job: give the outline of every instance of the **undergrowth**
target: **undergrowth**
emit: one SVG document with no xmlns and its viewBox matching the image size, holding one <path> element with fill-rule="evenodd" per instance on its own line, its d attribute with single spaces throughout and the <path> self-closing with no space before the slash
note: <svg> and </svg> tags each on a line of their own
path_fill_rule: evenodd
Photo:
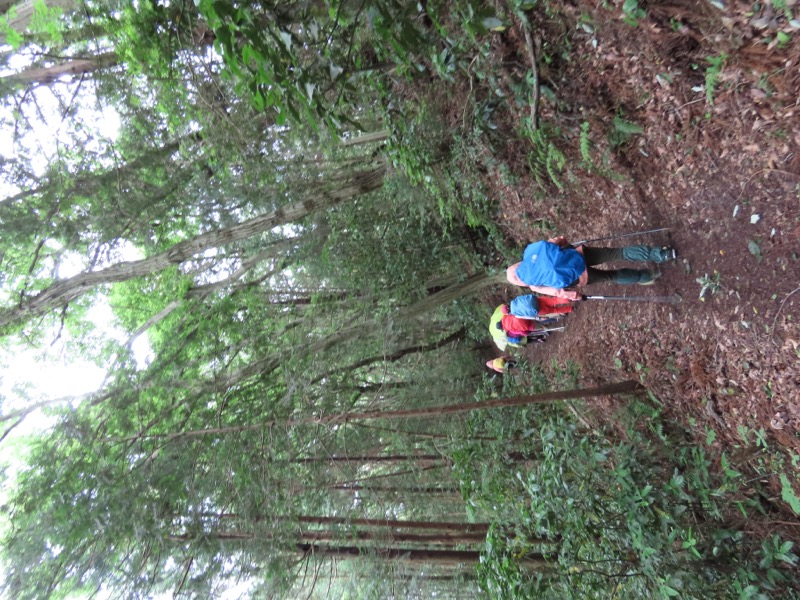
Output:
<svg viewBox="0 0 800 600">
<path fill-rule="evenodd" d="M 773 506 L 759 483 L 744 475 L 736 459 L 715 451 L 712 435 L 699 445 L 689 434 L 663 418 L 661 404 L 653 397 L 621 399 L 612 423 L 587 430 L 565 404 L 541 404 L 521 410 L 481 411 L 469 420 L 469 432 L 498 440 L 465 443 L 455 454 L 454 472 L 474 519 L 493 521 L 479 570 L 480 583 L 490 598 L 762 598 L 800 598 L 793 541 L 781 536 L 771 524 Z M 480 395 L 533 393 L 548 384 L 539 370 L 524 374 L 525 386 L 508 377 L 501 384 L 494 378 L 481 390 Z M 564 390 L 570 377 L 562 376 L 551 387 Z"/>
</svg>

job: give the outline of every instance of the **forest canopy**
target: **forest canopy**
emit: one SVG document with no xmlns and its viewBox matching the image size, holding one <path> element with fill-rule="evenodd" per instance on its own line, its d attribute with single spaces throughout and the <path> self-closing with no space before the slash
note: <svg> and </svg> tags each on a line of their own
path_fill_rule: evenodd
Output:
<svg viewBox="0 0 800 600">
<path fill-rule="evenodd" d="M 796 592 L 796 557 L 784 531 L 770 526 L 768 492 L 750 493 L 743 464 L 680 430 L 639 372 L 590 382 L 573 362 L 547 367 L 520 356 L 520 376 L 490 376 L 482 366 L 493 350 L 485 326 L 500 297 L 509 297 L 504 268 L 519 253 L 492 186 L 513 194 L 522 177 L 543 196 L 555 196 L 584 177 L 617 182 L 613 154 L 592 157 L 595 146 L 622 151 L 642 130 L 613 114 L 615 136 L 590 142 L 590 118 L 568 129 L 558 117 L 559 69 L 569 62 L 570 31 L 586 33 L 558 3 L 298 0 L 288 2 L 39 0 L 1 3 L 2 197 L 0 201 L 0 349 L 11 371 L 22 354 L 41 360 L 43 380 L 54 362 L 101 368 L 103 383 L 79 396 L 45 394 L 33 383 L 2 389 L 0 441 L 5 458 L 2 534 L 3 589 L 11 598 L 127 597 L 498 597 L 773 597 Z M 562 208 L 512 217 L 543 238 Z M 614 417 L 589 423 L 569 400 L 604 406 Z M 648 16 L 636 2 L 626 2 L 621 17 L 629 28 Z M 523 170 L 498 159 L 506 148 L 518 148 Z M 781 487 L 787 503 L 797 502 L 791 481 Z M 501 73 L 494 68 L 499 56 L 513 66 Z"/>
</svg>

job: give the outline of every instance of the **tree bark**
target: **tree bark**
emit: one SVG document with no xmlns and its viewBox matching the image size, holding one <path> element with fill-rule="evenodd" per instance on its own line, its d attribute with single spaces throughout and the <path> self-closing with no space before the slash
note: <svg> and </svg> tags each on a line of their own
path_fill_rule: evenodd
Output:
<svg viewBox="0 0 800 600">
<path fill-rule="evenodd" d="M 410 319 L 426 313 L 447 303 L 480 290 L 489 285 L 505 282 L 505 273 L 490 275 L 486 273 L 479 273 L 469 277 L 464 281 L 448 287 L 424 298 L 412 305 L 401 309 L 398 314 L 399 318 Z"/>
<path fill-rule="evenodd" d="M 479 544 L 484 542 L 486 534 L 481 532 L 443 532 L 423 534 L 418 533 L 398 532 L 387 530 L 370 531 L 326 530 L 307 530 L 299 533 L 298 541 L 304 543 L 332 542 L 350 540 L 373 542 L 441 545 L 450 546 L 461 544 Z M 259 539 L 272 539 L 275 535 L 271 532 L 233 531 L 226 531 L 206 535 L 207 537 L 222 541 L 252 540 Z M 170 541 L 183 542 L 194 540 L 196 536 L 189 534 L 167 536 Z M 378 546 L 365 546 L 365 548 L 381 548 Z"/>
<path fill-rule="evenodd" d="M 389 131 L 386 129 L 376 131 L 345 139 L 341 142 L 343 146 L 353 146 L 377 142 L 383 142 L 387 140 L 389 136 Z"/>
<path fill-rule="evenodd" d="M 59 281 L 32 297 L 24 299 L 18 307 L 0 311 L 0 329 L 23 319 L 41 315 L 52 309 L 63 307 L 89 290 L 101 285 L 124 281 L 156 272 L 170 266 L 179 264 L 206 250 L 239 242 L 278 226 L 294 222 L 312 214 L 378 188 L 383 180 L 384 168 L 380 167 L 369 171 L 356 173 L 351 184 L 331 191 L 315 190 L 315 197 L 280 208 L 271 213 L 259 216 L 238 224 L 205 233 L 178 243 L 162 253 L 138 261 L 122 262 L 100 270 L 87 272 Z"/>
<path fill-rule="evenodd" d="M 118 65 L 117 55 L 113 52 L 109 52 L 94 57 L 74 60 L 46 67 L 31 67 L 20 72 L 0 77 L 0 81 L 5 81 L 11 83 L 34 83 L 46 85 L 54 82 L 63 76 L 68 75 L 72 76 L 81 75 Z"/>
<path fill-rule="evenodd" d="M 14 18 L 9 20 L 8 24 L 10 28 L 20 33 L 24 32 L 30 22 L 34 12 L 35 3 L 31 0 L 22 1 L 10 0 L 3 0 L 0 3 L 0 14 L 6 15 L 12 7 L 16 7 Z M 60 7 L 65 12 L 77 6 L 77 0 L 47 0 L 45 3 L 48 8 Z M 0 32 L 0 44 L 6 44 L 6 35 Z"/>
<path fill-rule="evenodd" d="M 402 529 L 441 530 L 454 532 L 475 533 L 487 534 L 490 523 L 473 523 L 438 521 L 399 520 L 381 519 L 333 517 L 300 515 L 294 518 L 298 523 L 325 525 L 372 526 Z"/>
<path fill-rule="evenodd" d="M 456 299 L 475 292 L 487 286 L 505 281 L 505 274 L 491 275 L 484 273 L 478 273 L 464 281 L 433 294 L 407 307 L 399 309 L 394 318 L 400 320 L 409 320 L 423 315 L 443 305 Z M 365 326 L 362 322 L 342 329 L 309 347 L 309 352 L 318 353 L 324 353 L 334 346 L 355 339 L 364 334 Z"/>
<path fill-rule="evenodd" d="M 479 562 L 481 553 L 477 551 L 451 550 L 413 549 L 389 548 L 385 549 L 350 546 L 327 546 L 312 544 L 298 544 L 296 548 L 304 554 L 310 554 L 316 557 L 324 557 L 337 558 L 342 560 L 375 556 L 379 558 L 405 562 L 455 567 L 459 565 L 474 565 Z M 557 560 L 554 554 L 550 560 L 546 560 L 542 554 L 533 553 L 521 558 L 521 564 L 533 569 L 546 569 Z"/>
<path fill-rule="evenodd" d="M 645 389 L 637 381 L 630 380 L 619 383 L 608 384 L 594 388 L 589 388 L 550 392 L 535 395 L 504 398 L 481 402 L 477 402 L 394 411 L 373 411 L 358 413 L 348 413 L 341 415 L 333 415 L 318 417 L 312 421 L 320 424 L 351 420 L 370 419 L 391 419 L 404 418 L 431 417 L 483 409 L 509 407 L 571 399 L 578 399 L 622 393 L 631 393 L 641 391 Z"/>
<path fill-rule="evenodd" d="M 440 546 L 453 546 L 461 544 L 468 545 L 482 544 L 485 540 L 486 534 L 479 532 L 443 532 L 422 534 L 418 533 L 398 532 L 386 530 L 360 531 L 325 530 L 305 530 L 300 535 L 300 541 L 306 543 L 333 542 L 355 540 L 379 543 L 395 543 L 422 544 Z"/>
<path fill-rule="evenodd" d="M 447 494 L 458 494 L 458 489 L 454 487 L 424 486 L 393 487 L 381 486 L 371 486 L 355 484 L 351 485 L 345 484 L 326 485 L 327 489 L 364 493 L 368 492 L 385 493 L 420 494 L 434 495 Z"/>
<path fill-rule="evenodd" d="M 125 441 L 156 438 L 173 439 L 184 437 L 196 437 L 208 435 L 218 435 L 263 429 L 277 425 L 285 428 L 297 425 L 314 424 L 343 423 L 351 420 L 374 419 L 388 419 L 430 417 L 439 417 L 443 415 L 495 408 L 501 408 L 551 402 L 561 400 L 580 399 L 626 393 L 636 393 L 646 390 L 638 381 L 628 380 L 618 383 L 608 384 L 594 388 L 586 388 L 552 392 L 534 395 L 503 398 L 488 401 L 466 403 L 396 411 L 375 411 L 329 415 L 284 421 L 268 421 L 261 424 L 212 428 L 166 434 L 153 434 L 145 436 L 132 436 L 117 438 L 106 438 L 106 441 Z"/>
<path fill-rule="evenodd" d="M 440 454 L 421 454 L 419 455 L 365 455 L 345 456 L 313 457 L 297 459 L 287 461 L 291 464 L 301 464 L 334 463 L 342 462 L 349 463 L 353 462 L 364 463 L 392 463 L 417 461 L 424 462 L 448 460 L 446 457 Z"/>
<path fill-rule="evenodd" d="M 428 344 L 422 344 L 398 350 L 391 354 L 385 354 L 368 357 L 341 368 L 330 370 L 315 377 L 310 383 L 316 383 L 335 374 L 345 372 L 351 372 L 356 369 L 379 362 L 385 363 L 397 361 L 410 354 L 426 352 L 438 349 L 462 339 L 466 331 L 465 328 L 461 328 L 448 336 L 436 342 Z"/>
</svg>

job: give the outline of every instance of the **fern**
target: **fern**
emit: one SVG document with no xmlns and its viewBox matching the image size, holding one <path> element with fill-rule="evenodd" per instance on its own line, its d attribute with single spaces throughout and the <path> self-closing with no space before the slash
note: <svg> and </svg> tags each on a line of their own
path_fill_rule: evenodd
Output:
<svg viewBox="0 0 800 600">
<path fill-rule="evenodd" d="M 544 172 L 542 164 L 538 160 L 534 153 L 531 153 L 528 160 L 529 166 L 534 178 L 540 187 L 545 188 L 544 177 Z"/>
<path fill-rule="evenodd" d="M 540 128 L 529 133 L 529 137 L 533 146 L 533 150 L 529 156 L 529 165 L 534 176 L 540 187 L 545 188 L 544 173 L 546 168 L 547 158 L 546 152 L 547 146 L 547 141 Z"/>
<path fill-rule="evenodd" d="M 584 163 L 590 167 L 594 166 L 591 154 L 591 142 L 589 135 L 590 125 L 588 121 L 584 121 L 581 125 L 580 140 L 580 152 Z"/>
<path fill-rule="evenodd" d="M 644 133 L 644 129 L 640 126 L 634 123 L 627 121 L 617 115 L 614 119 L 614 129 L 619 133 L 628 136 L 636 135 Z"/>
<path fill-rule="evenodd" d="M 560 190 L 564 190 L 563 186 L 559 179 L 558 174 L 563 171 L 566 165 L 566 158 L 562 152 L 548 139 L 548 135 L 541 129 L 528 132 L 528 136 L 531 141 L 533 149 L 529 156 L 528 160 L 531 171 L 540 187 L 546 188 L 546 183 L 545 172 L 547 176 Z"/>
<path fill-rule="evenodd" d="M 639 135 L 644 133 L 644 129 L 640 126 L 624 119 L 618 115 L 614 117 L 613 124 L 613 129 L 608 133 L 609 143 L 613 146 L 620 146 L 624 144 L 634 135 Z"/>
<path fill-rule="evenodd" d="M 706 70 L 705 77 L 706 98 L 709 105 L 713 107 L 713 96 L 727 57 L 726 53 L 718 56 L 710 56 L 705 59 L 711 64 Z"/>
<path fill-rule="evenodd" d="M 800 514 L 800 500 L 795 493 L 791 484 L 788 478 L 785 474 L 780 474 L 781 488 L 781 496 L 783 501 L 789 504 L 792 509 L 796 514 Z"/>
<path fill-rule="evenodd" d="M 556 174 L 556 168 L 559 172 L 563 171 L 566 161 L 564 154 L 559 151 L 551 141 L 548 145 L 546 159 L 546 169 L 550 178 L 561 191 L 564 189 Z"/>
</svg>

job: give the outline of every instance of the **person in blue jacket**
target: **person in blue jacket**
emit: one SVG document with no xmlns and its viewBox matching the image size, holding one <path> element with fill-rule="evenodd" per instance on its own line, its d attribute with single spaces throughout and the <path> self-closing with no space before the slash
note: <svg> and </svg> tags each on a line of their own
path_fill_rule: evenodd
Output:
<svg viewBox="0 0 800 600">
<path fill-rule="evenodd" d="M 663 263 L 676 259 L 675 249 L 668 247 L 659 248 L 642 245 L 614 248 L 572 247 L 563 235 L 547 240 L 529 244 L 524 251 L 523 260 L 507 268 L 507 278 L 510 283 L 527 287 L 540 294 L 573 300 L 579 300 L 582 294 L 569 288 L 601 282 L 648 285 L 654 283 L 661 275 L 661 271 L 629 269 L 606 270 L 593 268 L 607 262 L 625 260 L 631 261 Z"/>
</svg>

